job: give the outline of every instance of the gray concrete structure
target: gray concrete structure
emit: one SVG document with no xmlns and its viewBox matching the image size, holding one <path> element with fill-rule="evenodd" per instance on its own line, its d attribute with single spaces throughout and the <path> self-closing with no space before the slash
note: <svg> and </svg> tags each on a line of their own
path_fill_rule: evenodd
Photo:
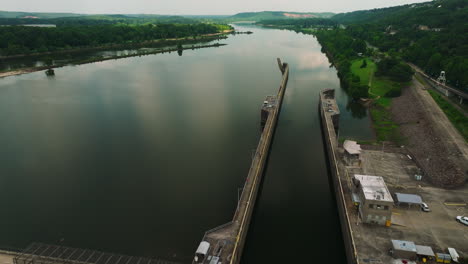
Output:
<svg viewBox="0 0 468 264">
<path fill-rule="evenodd" d="M 278 58 L 278 64 L 282 73 L 282 79 L 277 96 L 268 96 L 264 102 L 262 109 L 261 117 L 264 122 L 263 130 L 246 180 L 232 221 L 210 230 L 206 232 L 196 253 L 193 263 L 202 263 L 217 264 L 224 263 L 235 264 L 240 263 L 242 253 L 255 204 L 257 195 L 262 179 L 263 173 L 278 118 L 289 76 L 289 67 L 287 63 L 282 63 Z"/>
<path fill-rule="evenodd" d="M 391 223 L 391 218 L 393 206 L 394 203 L 390 193 L 382 177 L 378 176 L 360 175 L 356 174 L 354 177 L 353 181 L 355 185 L 361 202 L 359 206 L 359 215 L 364 223 L 373 224 L 385 225 L 389 226 Z"/>
<path fill-rule="evenodd" d="M 350 220 L 350 213 L 346 201 L 343 180 L 346 178 L 345 174 L 344 167 L 339 165 L 339 161 L 338 134 L 340 112 L 335 97 L 335 91 L 332 89 L 327 89 L 320 92 L 319 111 L 321 118 L 321 125 L 324 137 L 324 143 L 326 148 L 330 170 L 330 176 L 332 180 L 336 198 L 337 206 L 345 248 L 348 264 L 358 264 L 358 254 L 356 248 L 355 240 Z"/>
</svg>

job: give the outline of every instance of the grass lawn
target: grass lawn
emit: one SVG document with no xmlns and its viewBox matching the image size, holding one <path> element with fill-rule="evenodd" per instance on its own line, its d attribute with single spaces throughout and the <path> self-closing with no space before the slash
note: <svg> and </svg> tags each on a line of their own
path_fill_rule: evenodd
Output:
<svg viewBox="0 0 468 264">
<path fill-rule="evenodd" d="M 369 58 L 365 58 L 367 62 L 367 66 L 365 68 L 361 68 L 362 63 L 364 58 L 362 59 L 357 59 L 352 61 L 351 68 L 351 72 L 356 75 L 360 77 L 361 84 L 365 85 L 369 85 L 369 81 L 372 77 L 369 93 L 370 97 L 374 98 L 378 96 L 382 97 L 386 95 L 390 90 L 399 88 L 407 84 L 403 84 L 396 82 L 392 81 L 386 78 L 379 77 L 373 76 L 377 69 L 377 65 Z"/>
<path fill-rule="evenodd" d="M 367 66 L 365 68 L 361 68 L 362 63 L 364 58 L 352 61 L 351 68 L 352 73 L 360 77 L 361 84 L 365 85 L 369 85 L 369 81 L 371 83 L 369 91 L 369 97 L 376 99 L 370 110 L 371 117 L 373 121 L 373 127 L 376 134 L 377 142 L 386 141 L 391 141 L 402 145 L 404 140 L 399 133 L 397 124 L 392 121 L 391 116 L 390 109 L 392 98 L 388 97 L 385 97 L 389 91 L 394 90 L 398 91 L 407 84 L 392 81 L 386 78 L 373 76 L 377 69 L 377 65 L 369 58 L 365 58 L 367 62 Z"/>
<path fill-rule="evenodd" d="M 359 59 L 352 61 L 351 68 L 351 72 L 356 75 L 360 77 L 361 84 L 365 85 L 369 85 L 369 80 L 376 70 L 377 68 L 376 64 L 369 58 L 363 58 L 363 59 Z M 367 63 L 367 66 L 364 68 L 360 68 L 364 59 L 368 62 Z"/>
<path fill-rule="evenodd" d="M 468 141 L 468 118 L 467 118 L 457 109 L 448 102 L 446 100 L 444 97 L 435 91 L 431 90 L 427 90 L 451 122 L 461 134 L 464 137 L 465 141 Z"/>
<path fill-rule="evenodd" d="M 403 84 L 389 80 L 385 78 L 378 77 L 374 77 L 372 82 L 371 89 L 370 89 L 372 94 L 379 96 L 383 96 L 391 90 L 396 88 L 397 87 L 402 88 Z"/>
</svg>

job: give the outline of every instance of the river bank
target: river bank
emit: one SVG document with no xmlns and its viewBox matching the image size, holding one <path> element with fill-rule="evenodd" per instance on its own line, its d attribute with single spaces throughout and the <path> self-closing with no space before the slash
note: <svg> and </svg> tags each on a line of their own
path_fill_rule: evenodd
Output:
<svg viewBox="0 0 468 264">
<path fill-rule="evenodd" d="M 220 38 L 220 35 L 227 39 L 226 35 L 231 34 L 235 30 L 224 30 L 223 32 L 200 35 L 201 36 L 194 36 L 190 37 L 165 39 L 145 41 L 136 43 L 131 43 L 109 44 L 96 46 L 84 47 L 69 49 L 60 50 L 47 52 L 36 53 L 22 54 L 6 56 L 0 56 L 0 60 L 6 60 L 22 58 L 29 57 L 35 57 L 52 55 L 61 54 L 66 54 L 86 52 L 104 50 L 116 49 L 145 47 L 154 45 L 165 46 L 169 46 L 175 44 L 190 44 L 196 42 L 215 40 Z"/>
<path fill-rule="evenodd" d="M 42 66 L 11 70 L 12 71 L 0 72 L 0 78 L 17 75 L 40 71 L 50 69 L 58 68 L 70 65 L 70 64 L 74 65 L 78 65 L 109 60 L 112 60 L 125 58 L 138 56 L 160 54 L 165 53 L 178 52 L 178 51 L 199 49 L 203 48 L 216 47 L 227 45 L 228 44 L 222 44 L 216 43 L 214 44 L 193 46 L 187 47 L 177 48 L 172 48 L 154 51 L 145 52 L 145 51 L 133 54 L 127 55 L 117 55 L 105 58 L 101 57 L 94 57 L 82 60 L 64 64 L 59 64 L 51 66 Z"/>
</svg>

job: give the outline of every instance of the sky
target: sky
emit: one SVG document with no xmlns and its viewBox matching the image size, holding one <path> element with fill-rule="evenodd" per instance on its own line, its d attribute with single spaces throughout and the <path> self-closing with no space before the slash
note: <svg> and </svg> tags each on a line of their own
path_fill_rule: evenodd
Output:
<svg viewBox="0 0 468 264">
<path fill-rule="evenodd" d="M 269 11 L 312 12 L 333 12 L 337 13 L 393 6 L 427 1 L 429 0 L 77 0 L 5 0 L 0 5 L 0 10 L 7 11 L 48 12 L 67 12 L 93 14 L 150 14 L 195 15 L 232 15 L 241 12 Z"/>
</svg>

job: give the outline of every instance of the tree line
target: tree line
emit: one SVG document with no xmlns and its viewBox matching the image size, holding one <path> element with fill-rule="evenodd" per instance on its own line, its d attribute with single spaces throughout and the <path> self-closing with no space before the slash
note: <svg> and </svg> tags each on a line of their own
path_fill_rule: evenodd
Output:
<svg viewBox="0 0 468 264">
<path fill-rule="evenodd" d="M 468 33 L 468 19 L 468 0 L 436 0 L 434 1 L 387 8 L 359 11 L 335 15 L 330 19 L 291 19 L 271 21 L 262 21 L 261 24 L 276 25 L 289 28 L 300 32 L 314 32 L 306 29 L 337 25 L 335 32 L 320 32 L 314 33 L 325 47 L 335 58 L 335 64 L 345 63 L 343 57 L 350 58 L 357 53 L 363 53 L 367 51 L 364 44 L 376 47 L 382 52 L 394 60 L 410 62 L 418 66 L 431 76 L 437 77 L 441 71 L 445 71 L 448 84 L 462 90 L 468 91 Z M 389 62 L 395 68 L 390 75 L 403 75 L 409 69 L 399 63 Z M 348 76 L 345 67 L 340 67 L 349 80 L 356 80 L 356 77 Z M 373 54 L 369 50 L 368 55 Z M 387 65 L 379 65 L 384 68 Z"/>
<path fill-rule="evenodd" d="M 337 29 L 333 30 L 321 30 L 314 33 L 318 40 L 322 46 L 322 51 L 326 53 L 330 57 L 338 71 L 338 75 L 340 78 L 342 85 L 347 91 L 349 95 L 356 99 L 368 97 L 369 85 L 361 83 L 360 77 L 351 71 L 351 67 L 352 61 L 364 57 L 370 56 L 374 53 L 372 49 L 367 47 L 365 41 L 359 38 L 355 38 L 350 34 L 349 29 Z M 392 81 L 403 83 L 411 80 L 413 73 L 412 69 L 398 57 L 385 55 L 380 58 L 378 58 L 376 76 L 383 77 Z M 392 97 L 399 96 L 401 92 L 400 87 L 396 87 L 385 96 Z M 366 60 L 363 60 L 361 67 L 367 67 Z"/>
<path fill-rule="evenodd" d="M 322 30 L 315 33 L 317 40 L 322 44 L 322 51 L 328 55 L 337 69 L 339 78 L 344 89 L 355 99 L 368 97 L 368 85 L 361 84 L 360 77 L 351 72 L 351 61 L 356 58 L 358 58 L 358 54 L 366 52 L 366 45 L 362 40 L 354 39 L 345 33 L 343 29 L 331 30 L 333 31 Z"/>
<path fill-rule="evenodd" d="M 146 41 L 176 38 L 186 38 L 208 34 L 217 33 L 230 28 L 230 26 L 213 24 L 200 23 L 196 24 L 159 24 L 155 25 L 151 24 L 141 25 L 105 25 L 83 26 L 69 26 L 53 28 L 14 26 L 0 27 L 0 55 L 3 56 L 44 52 L 85 47 L 90 47 L 111 44 L 136 43 Z"/>
<path fill-rule="evenodd" d="M 431 2 L 388 8 L 353 12 L 345 14 L 336 15 L 333 19 L 340 23 L 348 24 L 347 31 L 351 37 L 364 40 L 376 47 L 381 51 L 396 57 L 400 57 L 406 61 L 411 62 L 423 69 L 428 74 L 436 77 L 444 70 L 447 74 L 447 82 L 454 87 L 467 91 L 468 83 L 468 38 L 468 30 L 468 0 L 437 0 Z"/>
<path fill-rule="evenodd" d="M 180 24 L 194 24 L 204 22 L 202 19 L 196 19 L 177 16 L 142 15 L 128 16 L 130 15 L 88 15 L 84 16 L 63 17 L 55 18 L 43 18 L 39 19 L 35 18 L 0 18 L 0 25 L 13 25 L 36 24 L 53 24 L 58 27 L 65 26 L 103 25 L 118 24 L 136 25 L 149 24 L 171 24 L 175 23 Z"/>
</svg>

